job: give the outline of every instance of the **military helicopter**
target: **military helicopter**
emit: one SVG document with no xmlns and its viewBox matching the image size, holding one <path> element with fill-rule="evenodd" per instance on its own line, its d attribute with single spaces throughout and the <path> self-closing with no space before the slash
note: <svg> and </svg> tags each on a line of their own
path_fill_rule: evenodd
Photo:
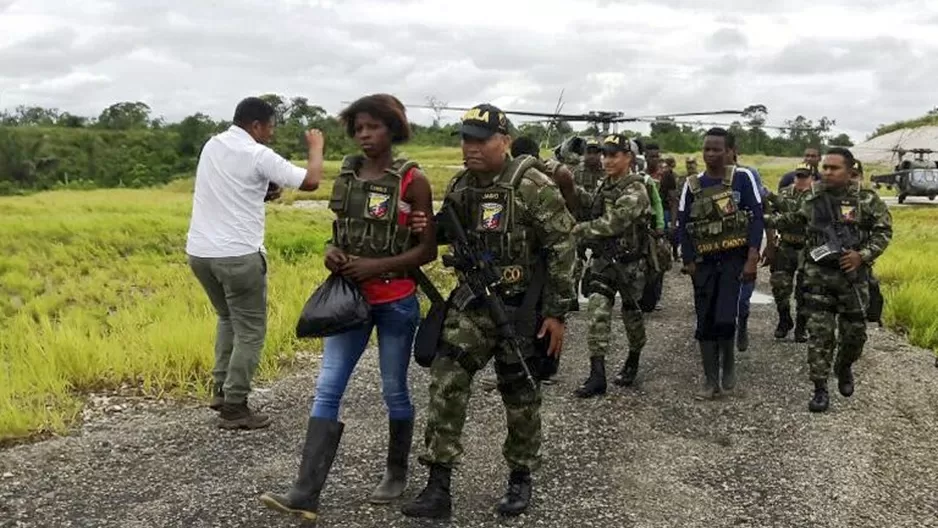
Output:
<svg viewBox="0 0 938 528">
<path fill-rule="evenodd" d="M 590 111 L 583 113 L 560 113 L 564 105 L 562 89 L 554 112 L 542 112 L 501 109 L 505 114 L 526 117 L 541 118 L 527 121 L 533 123 L 547 123 L 547 136 L 542 147 L 550 147 L 552 133 L 560 129 L 560 124 L 570 122 L 584 122 L 593 127 L 604 136 L 610 133 L 618 133 L 618 124 L 630 122 L 644 122 L 648 123 L 667 122 L 678 124 L 701 124 L 698 122 L 678 121 L 674 118 L 721 115 L 744 115 L 744 110 L 723 110 L 662 114 L 653 116 L 629 116 L 620 111 Z M 562 162 L 574 164 L 585 152 L 586 138 L 574 132 L 564 137 L 552 149 L 555 157 Z M 432 109 L 439 114 L 442 110 L 459 111 L 467 111 L 471 108 L 450 106 L 428 97 L 428 105 L 405 105 L 409 107 Z"/>
<path fill-rule="evenodd" d="M 926 196 L 933 201 L 938 195 L 938 162 L 925 157 L 934 153 L 933 149 L 919 148 L 908 150 L 897 148 L 892 150 L 898 155 L 899 161 L 892 173 L 871 176 L 874 188 L 878 189 L 885 185 L 887 189 L 897 188 L 898 192 L 897 200 L 901 205 L 908 196 Z M 911 160 L 903 159 L 908 154 L 914 154 L 915 158 Z"/>
</svg>

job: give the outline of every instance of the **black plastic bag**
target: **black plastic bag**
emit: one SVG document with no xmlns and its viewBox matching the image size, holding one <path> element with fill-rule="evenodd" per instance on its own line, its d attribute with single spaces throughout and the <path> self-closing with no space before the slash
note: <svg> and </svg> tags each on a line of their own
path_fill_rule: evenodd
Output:
<svg viewBox="0 0 938 528">
<path fill-rule="evenodd" d="M 336 273 L 332 273 L 313 293 L 305 304 L 296 327 L 296 337 L 302 338 L 325 337 L 342 333 L 359 327 L 371 321 L 371 308 L 357 284 Z"/>
<path fill-rule="evenodd" d="M 424 368 L 429 368 L 437 355 L 440 340 L 449 306 L 447 302 L 433 302 L 430 307 L 426 316 L 420 323 L 416 331 L 413 348 L 413 356 L 417 364 Z"/>
</svg>

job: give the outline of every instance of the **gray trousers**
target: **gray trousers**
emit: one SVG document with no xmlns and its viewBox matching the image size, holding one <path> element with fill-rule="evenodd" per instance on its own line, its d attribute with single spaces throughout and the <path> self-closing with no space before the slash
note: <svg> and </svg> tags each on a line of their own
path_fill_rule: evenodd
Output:
<svg viewBox="0 0 938 528">
<path fill-rule="evenodd" d="M 251 381 L 258 366 L 265 339 L 267 315 L 267 269 L 266 258 L 259 252 L 237 257 L 205 258 L 189 256 L 189 265 L 206 292 L 218 316 L 213 377 L 216 384 L 223 386 L 225 401 L 229 403 L 244 403 L 251 389 Z"/>
</svg>

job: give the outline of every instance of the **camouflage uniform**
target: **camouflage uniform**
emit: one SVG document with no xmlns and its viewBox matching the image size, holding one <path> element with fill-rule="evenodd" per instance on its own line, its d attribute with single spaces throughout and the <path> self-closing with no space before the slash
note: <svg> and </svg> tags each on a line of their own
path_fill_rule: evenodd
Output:
<svg viewBox="0 0 938 528">
<path fill-rule="evenodd" d="M 601 166 L 595 169 L 587 167 L 584 160 L 581 160 L 574 171 L 574 180 L 581 209 L 575 213 L 578 221 L 587 220 L 589 215 L 587 209 L 593 200 L 593 196 L 605 175 Z M 578 285 L 583 276 L 583 272 L 587 262 L 586 248 L 581 245 L 577 251 L 577 258 L 575 262 L 574 276 Z M 586 149 L 596 148 L 600 146 L 599 142 L 594 138 L 589 138 L 586 143 Z"/>
<path fill-rule="evenodd" d="M 473 376 L 494 357 L 499 389 L 505 406 L 508 431 L 503 447 L 503 454 L 511 470 L 536 470 L 540 464 L 541 423 L 540 416 L 541 393 L 530 385 L 518 358 L 497 340 L 494 325 L 484 305 L 462 311 L 450 308 L 444 323 L 441 346 L 444 350 L 431 365 L 430 399 L 425 437 L 426 452 L 420 459 L 422 463 L 452 467 L 458 464 L 463 450 L 461 439 Z M 523 253 L 520 240 L 528 240 L 528 258 L 543 250 L 548 252 L 548 279 L 543 300 L 542 316 L 563 319 L 574 298 L 572 275 L 575 252 L 570 232 L 575 222 L 555 184 L 550 178 L 533 168 L 523 170 L 515 190 L 505 182 L 523 156 L 508 164 L 494 184 L 511 201 L 499 210 L 497 202 L 485 202 L 488 190 L 475 187 L 475 176 L 470 172 L 460 173 L 449 185 L 445 199 L 477 208 L 480 215 L 477 219 L 461 218 L 467 230 L 486 231 L 488 247 L 496 253 L 496 262 L 503 270 L 524 268 L 514 282 L 506 285 L 501 292 L 503 299 L 513 299 L 523 294 L 534 263 L 526 262 L 502 253 Z M 527 346 L 525 354 L 533 357 L 533 346 Z M 506 237 L 510 233 L 516 242 Z"/>
<path fill-rule="evenodd" d="M 800 263 L 800 258 L 805 242 L 804 226 L 793 226 L 779 230 L 779 240 L 774 260 L 770 268 L 771 273 L 770 282 L 780 320 L 775 331 L 775 338 L 783 339 L 791 328 L 795 327 L 795 339 L 799 342 L 806 340 L 805 333 L 806 316 L 803 312 L 804 305 L 803 296 L 803 274 Z M 794 185 L 784 188 L 776 195 L 766 201 L 766 213 L 773 213 L 777 211 L 783 214 L 800 210 L 804 198 L 810 194 L 811 189 L 797 190 Z M 792 322 L 791 311 L 791 299 L 793 291 L 796 303 L 796 320 Z"/>
<path fill-rule="evenodd" d="M 835 188 L 820 182 L 814 184 L 812 192 L 804 199 L 800 211 L 779 215 L 777 223 L 780 228 L 792 225 L 802 225 L 806 229 L 807 243 L 803 252 L 804 296 L 809 338 L 808 355 L 810 378 L 815 384 L 815 395 L 810 407 L 812 411 L 826 410 L 828 400 L 826 387 L 836 346 L 839 351 L 834 371 L 838 378 L 840 391 L 845 396 L 852 395 L 853 381 L 851 365 L 859 359 L 867 338 L 865 314 L 869 293 L 867 280 L 871 264 L 884 252 L 892 237 L 892 219 L 888 208 L 875 192 L 852 183 L 844 188 Z M 811 251 L 825 244 L 827 239 L 819 229 L 831 225 L 831 212 L 842 220 L 845 225 L 860 241 L 856 249 L 862 258 L 863 265 L 851 275 L 841 271 L 837 256 L 817 262 L 811 256 Z M 825 205 L 826 200 L 830 205 L 830 211 Z"/>
<path fill-rule="evenodd" d="M 622 296 L 622 316 L 630 347 L 628 358 L 615 382 L 621 385 L 631 384 L 637 370 L 640 354 L 646 342 L 643 314 L 637 301 L 641 297 L 646 277 L 646 251 L 648 244 L 648 226 L 654 213 L 643 176 L 634 172 L 623 176 L 605 178 L 593 201 L 592 220 L 577 224 L 573 231 L 574 239 L 584 240 L 593 252 L 590 264 L 588 289 L 589 293 L 588 313 L 590 320 L 588 339 L 591 357 L 591 375 L 577 392 L 579 397 L 588 397 L 606 392 L 605 359 L 610 347 L 612 310 L 617 292 Z M 620 134 L 606 138 L 604 147 L 625 150 L 633 148 L 635 144 Z"/>
</svg>

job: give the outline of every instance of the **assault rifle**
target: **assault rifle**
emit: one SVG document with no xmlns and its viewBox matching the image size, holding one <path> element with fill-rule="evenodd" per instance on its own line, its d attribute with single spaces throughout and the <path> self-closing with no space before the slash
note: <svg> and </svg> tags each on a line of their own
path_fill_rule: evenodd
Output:
<svg viewBox="0 0 938 528">
<path fill-rule="evenodd" d="M 859 249 L 860 241 L 852 229 L 844 222 L 840 210 L 833 207 L 829 196 L 823 195 L 818 199 L 823 200 L 829 222 L 822 227 L 812 226 L 811 229 L 821 234 L 825 243 L 812 249 L 809 254 L 814 261 L 820 263 L 832 260 L 839 260 L 846 252 Z M 857 269 L 845 274 L 853 289 L 858 303 L 866 319 L 867 309 L 862 300 L 856 285 L 859 279 Z"/>
<path fill-rule="evenodd" d="M 474 233 L 470 236 L 464 229 L 451 203 L 447 202 L 443 206 L 438 217 L 438 221 L 448 240 L 453 254 L 444 255 L 442 259 L 444 266 L 453 268 L 463 273 L 464 282 L 454 291 L 451 299 L 452 305 L 461 311 L 476 299 L 481 299 L 486 305 L 499 337 L 518 357 L 526 377 L 536 391 L 537 386 L 526 362 L 512 321 L 508 318 L 504 303 L 495 290 L 501 282 L 501 277 L 494 268 L 492 255 L 486 251 L 480 238 Z"/>
</svg>

